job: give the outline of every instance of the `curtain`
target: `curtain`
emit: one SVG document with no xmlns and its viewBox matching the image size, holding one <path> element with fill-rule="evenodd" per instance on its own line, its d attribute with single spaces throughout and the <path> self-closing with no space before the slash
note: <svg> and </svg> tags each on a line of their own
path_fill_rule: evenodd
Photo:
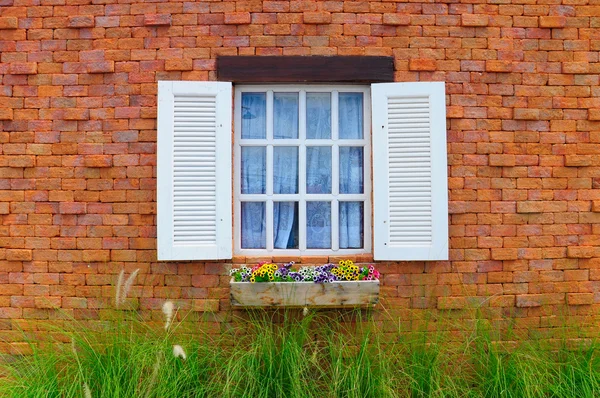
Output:
<svg viewBox="0 0 600 398">
<path fill-rule="evenodd" d="M 241 147 L 241 194 L 264 194 L 266 185 L 266 147 L 262 146 Z M 260 249 L 266 248 L 266 237 L 265 202 L 242 202 L 241 207 L 241 248 Z M 241 134 L 243 139 L 266 139 L 266 93 L 242 93 Z"/>
<path fill-rule="evenodd" d="M 273 194 L 294 194 L 298 193 L 298 147 L 273 147 Z M 273 207 L 273 230 L 274 248 L 279 249 L 294 248 L 298 248 L 298 209 L 297 202 L 274 202 Z"/>
<path fill-rule="evenodd" d="M 339 93 L 339 139 L 363 139 L 363 93 Z"/>
<path fill-rule="evenodd" d="M 308 141 L 306 151 L 306 184 L 306 194 L 332 194 L 332 146 L 310 146 L 310 140 L 331 139 L 331 93 L 307 93 L 306 133 Z M 273 146 L 273 194 L 298 194 L 299 155 L 297 146 Z M 266 146 L 245 146 L 241 152 L 241 192 L 245 194 L 266 194 Z M 306 209 L 306 248 L 331 248 L 331 201 L 310 201 L 307 196 Z M 273 242 L 276 249 L 298 248 L 298 202 L 273 201 Z M 339 194 L 364 193 L 363 147 L 339 146 Z M 243 202 L 241 209 L 241 237 L 242 248 L 266 248 L 266 202 Z M 274 98 L 273 138 L 275 143 L 280 139 L 298 138 L 298 93 L 275 93 Z M 339 93 L 339 137 L 343 145 L 343 139 L 363 139 L 363 99 L 361 93 Z M 363 248 L 363 202 L 339 202 L 339 248 Z M 242 139 L 266 139 L 266 96 L 262 93 L 245 93 L 242 97 Z"/>
</svg>

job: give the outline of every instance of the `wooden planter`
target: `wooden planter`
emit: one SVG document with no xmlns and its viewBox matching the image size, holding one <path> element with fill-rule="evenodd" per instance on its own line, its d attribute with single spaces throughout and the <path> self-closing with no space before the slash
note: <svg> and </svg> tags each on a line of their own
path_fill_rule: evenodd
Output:
<svg viewBox="0 0 600 398">
<path fill-rule="evenodd" d="M 374 306 L 379 300 L 379 281 L 342 281 L 330 283 L 298 282 L 259 282 L 255 283 L 245 282 L 236 282 L 230 281 L 231 303 L 233 307 L 355 307 Z"/>
</svg>

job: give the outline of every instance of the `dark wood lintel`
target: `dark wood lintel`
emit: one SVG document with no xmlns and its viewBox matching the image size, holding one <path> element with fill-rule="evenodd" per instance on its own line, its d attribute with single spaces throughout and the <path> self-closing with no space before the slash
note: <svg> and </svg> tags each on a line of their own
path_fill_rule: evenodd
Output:
<svg viewBox="0 0 600 398">
<path fill-rule="evenodd" d="M 361 83 L 394 82 L 394 68 L 393 57 L 375 56 L 219 56 L 217 60 L 217 76 L 219 81 L 229 81 L 237 83 L 304 83 Z"/>
</svg>

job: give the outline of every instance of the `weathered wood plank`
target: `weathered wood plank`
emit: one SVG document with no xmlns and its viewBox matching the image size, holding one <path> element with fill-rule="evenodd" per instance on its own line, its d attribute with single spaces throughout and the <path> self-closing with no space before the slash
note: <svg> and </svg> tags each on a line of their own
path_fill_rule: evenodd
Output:
<svg viewBox="0 0 600 398">
<path fill-rule="evenodd" d="M 223 81 L 252 83 L 287 82 L 342 82 L 361 83 L 394 82 L 394 64 L 393 57 L 377 56 L 239 56 L 219 56 L 217 60 L 217 79 Z"/>
<path fill-rule="evenodd" d="M 379 296 L 379 281 L 344 281 L 329 283 L 299 282 L 280 282 L 264 283 L 232 282 L 230 284 L 231 302 L 232 306 L 241 307 L 343 307 L 373 306 L 378 303 Z"/>
</svg>

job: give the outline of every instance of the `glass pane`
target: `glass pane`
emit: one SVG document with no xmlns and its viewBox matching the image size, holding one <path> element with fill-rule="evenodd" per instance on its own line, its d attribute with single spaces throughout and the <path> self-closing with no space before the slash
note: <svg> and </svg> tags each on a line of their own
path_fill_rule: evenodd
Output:
<svg viewBox="0 0 600 398">
<path fill-rule="evenodd" d="M 273 240 L 275 249 L 298 249 L 298 202 L 273 202 Z"/>
<path fill-rule="evenodd" d="M 363 139 L 363 93 L 339 93 L 339 139 Z"/>
<path fill-rule="evenodd" d="M 273 147 L 273 194 L 293 194 L 298 193 L 298 147 Z"/>
<path fill-rule="evenodd" d="M 306 100 L 306 135 L 307 139 L 331 139 L 331 93 L 307 93 Z"/>
<path fill-rule="evenodd" d="M 273 137 L 276 139 L 294 139 L 298 138 L 299 122 L 299 112 L 298 107 L 299 97 L 299 93 L 274 93 L 274 124 Z"/>
<path fill-rule="evenodd" d="M 265 194 L 266 178 L 266 147 L 241 147 L 241 194 Z"/>
<path fill-rule="evenodd" d="M 339 247 L 342 249 L 346 249 L 363 248 L 364 236 L 363 228 L 364 220 L 364 202 L 339 202 Z"/>
<path fill-rule="evenodd" d="M 266 239 L 265 202 L 241 202 L 241 247 L 247 249 L 262 249 L 266 248 Z"/>
<path fill-rule="evenodd" d="M 241 127 L 241 135 L 243 139 L 266 139 L 266 93 L 242 93 Z"/>
<path fill-rule="evenodd" d="M 307 221 L 306 230 L 307 248 L 331 248 L 331 202 L 306 202 L 306 209 Z"/>
<path fill-rule="evenodd" d="M 339 147 L 339 161 L 340 175 L 339 173 L 340 183 L 339 190 L 341 194 L 346 194 L 363 193 L 364 186 L 363 157 L 363 147 Z"/>
<path fill-rule="evenodd" d="M 310 194 L 322 194 L 331 193 L 332 179 L 332 172 L 331 147 L 306 147 L 306 192 Z"/>
</svg>

